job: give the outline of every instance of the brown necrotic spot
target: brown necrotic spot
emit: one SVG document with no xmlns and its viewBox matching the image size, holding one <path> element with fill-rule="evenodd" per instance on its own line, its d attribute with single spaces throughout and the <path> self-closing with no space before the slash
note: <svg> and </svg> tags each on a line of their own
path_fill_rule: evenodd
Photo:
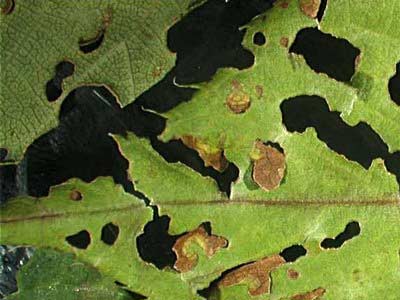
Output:
<svg viewBox="0 0 400 300">
<path fill-rule="evenodd" d="M 79 249 L 86 249 L 89 245 L 91 241 L 90 235 L 88 231 L 87 230 L 83 230 L 77 233 L 66 237 L 66 240 L 70 245 Z"/>
<path fill-rule="evenodd" d="M 295 295 L 290 298 L 292 300 L 317 300 L 325 294 L 325 289 L 320 287 L 318 288 L 313 290 L 309 292 L 304 293 Z"/>
<path fill-rule="evenodd" d="M 6 15 L 10 14 L 14 11 L 15 5 L 15 0 L 3 0 L 0 2 L 1 4 L 1 10 L 2 14 Z"/>
<path fill-rule="evenodd" d="M 265 35 L 261 32 L 256 32 L 253 37 L 253 43 L 259 46 L 261 46 L 265 44 L 266 43 L 266 39 Z"/>
<path fill-rule="evenodd" d="M 230 272 L 225 274 L 223 278 L 219 281 L 218 286 L 221 287 L 227 287 L 239 284 L 246 282 L 249 286 L 248 291 L 250 295 L 255 296 L 266 294 L 270 294 L 270 290 L 271 282 L 270 273 L 277 268 L 285 263 L 284 258 L 279 255 L 272 255 L 255 262 L 250 263 L 242 266 Z"/>
<path fill-rule="evenodd" d="M 83 197 L 82 193 L 78 190 L 75 190 L 71 191 L 69 196 L 71 200 L 78 201 L 82 200 L 83 198 Z"/>
<path fill-rule="evenodd" d="M 113 245 L 117 239 L 120 231 L 118 226 L 110 222 L 103 226 L 101 232 L 101 240 L 108 245 Z"/>
<path fill-rule="evenodd" d="M 203 159 L 205 167 L 212 166 L 216 171 L 222 172 L 228 167 L 229 163 L 227 159 L 225 158 L 223 149 L 219 147 L 212 146 L 208 144 L 201 139 L 190 135 L 185 135 L 180 138 L 183 143 L 188 147 L 198 152 L 199 156 Z"/>
<path fill-rule="evenodd" d="M 61 96 L 62 92 L 62 83 L 65 78 L 70 76 L 74 73 L 75 67 L 73 63 L 68 61 L 60 61 L 62 62 L 58 63 L 55 69 L 55 74 L 53 78 L 49 80 L 46 84 L 46 94 L 48 101 L 52 102 L 55 101 Z"/>
<path fill-rule="evenodd" d="M 213 235 L 211 233 L 211 227 L 209 222 L 201 224 L 198 228 L 183 235 L 177 239 L 173 247 L 173 251 L 175 252 L 177 258 L 175 263 L 174 268 L 180 272 L 187 272 L 193 269 L 197 264 L 198 257 L 196 253 L 191 252 L 190 247 L 193 244 L 197 244 L 203 249 L 205 253 L 209 258 L 215 254 L 219 250 L 228 246 L 228 241 L 224 237 Z"/>
<path fill-rule="evenodd" d="M 260 141 L 256 141 L 255 146 L 255 150 L 252 176 L 254 181 L 263 189 L 267 191 L 273 190 L 279 186 L 284 176 L 286 166 L 285 163 L 285 156 L 281 148 L 272 144 L 265 144 Z"/>
<path fill-rule="evenodd" d="M 322 0 L 300 0 L 299 4 L 300 4 L 301 11 L 306 15 L 312 18 L 316 18 L 320 7 L 321 1 Z"/>
<path fill-rule="evenodd" d="M 296 270 L 292 269 L 288 269 L 287 271 L 287 275 L 289 279 L 294 279 L 292 280 L 298 279 L 299 275 L 299 274 Z"/>
<path fill-rule="evenodd" d="M 280 41 L 280 45 L 286 48 L 287 48 L 289 43 L 289 39 L 286 37 L 281 37 Z"/>
<path fill-rule="evenodd" d="M 256 94 L 258 98 L 261 98 L 263 95 L 263 86 L 261 85 L 256 85 L 255 88 Z"/>
<path fill-rule="evenodd" d="M 236 80 L 232 80 L 232 89 L 231 93 L 227 96 L 226 100 L 226 104 L 230 110 L 231 111 L 236 114 L 244 113 L 250 106 L 251 102 L 250 100 L 250 96 L 244 91 L 243 85 Z"/>
<path fill-rule="evenodd" d="M 324 239 L 321 243 L 321 247 L 325 249 L 336 248 L 340 248 L 343 244 L 346 241 L 351 239 L 356 236 L 360 234 L 361 230 L 359 223 L 356 221 L 352 221 L 346 225 L 345 230 L 338 235 L 334 238 L 328 238 Z"/>
</svg>

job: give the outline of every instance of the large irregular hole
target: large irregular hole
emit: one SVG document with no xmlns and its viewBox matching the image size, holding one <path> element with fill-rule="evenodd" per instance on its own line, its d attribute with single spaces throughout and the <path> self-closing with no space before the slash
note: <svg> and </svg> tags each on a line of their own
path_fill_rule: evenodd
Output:
<svg viewBox="0 0 400 300">
<path fill-rule="evenodd" d="M 336 248 L 340 248 L 343 244 L 346 241 L 351 239 L 360 234 L 361 230 L 359 223 L 357 221 L 353 221 L 349 223 L 345 227 L 344 231 L 339 234 L 334 238 L 325 238 L 321 243 L 321 247 L 325 249 Z"/>
<path fill-rule="evenodd" d="M 239 177 L 239 169 L 233 163 L 229 162 L 223 172 L 219 172 L 212 167 L 205 167 L 204 163 L 197 151 L 194 150 L 185 145 L 181 140 L 173 140 L 166 142 L 162 142 L 155 138 L 151 140 L 151 145 L 167 162 L 171 163 L 180 162 L 186 165 L 202 175 L 213 178 L 217 183 L 220 190 L 230 196 L 231 184 Z"/>
<path fill-rule="evenodd" d="M 385 158 L 388 154 L 388 147 L 380 137 L 369 125 L 364 122 L 360 122 L 355 126 L 350 126 L 341 119 L 339 112 L 334 111 L 330 111 L 328 104 L 322 97 L 316 96 L 308 96 L 298 96 L 284 100 L 280 106 L 282 113 L 283 122 L 289 132 L 303 132 L 309 127 L 315 128 L 318 138 L 327 144 L 329 148 L 351 160 L 357 162 L 367 170 L 375 158 Z"/>
<path fill-rule="evenodd" d="M 87 249 L 91 242 L 91 240 L 89 232 L 87 230 L 83 230 L 77 233 L 66 237 L 66 240 L 70 245 L 79 249 Z"/>
<path fill-rule="evenodd" d="M 388 85 L 388 86 L 390 97 L 397 105 L 400 105 L 400 64 L 399 62 L 396 66 L 396 72 L 394 76 L 390 78 Z"/>
<path fill-rule="evenodd" d="M 71 76 L 74 72 L 75 67 L 74 64 L 68 61 L 63 61 L 56 65 L 56 72 L 53 78 L 47 82 L 46 87 L 46 94 L 48 101 L 52 102 L 56 100 L 61 96 L 62 92 L 62 83 L 65 78 Z"/>
<path fill-rule="evenodd" d="M 71 178 L 76 177 L 88 182 L 99 176 L 113 176 L 115 182 L 126 186 L 130 184 L 127 175 L 128 162 L 120 153 L 117 144 L 107 133 L 123 134 L 129 125 L 122 110 L 115 97 L 106 86 L 82 86 L 70 92 L 61 105 L 59 125 L 34 141 L 27 149 L 23 165 L 26 169 L 27 175 L 27 189 L 30 195 L 40 197 L 48 194 L 49 187 L 63 182 Z"/>
<path fill-rule="evenodd" d="M 283 257 L 286 262 L 293 262 L 297 260 L 299 258 L 306 255 L 307 251 L 302 245 L 293 245 L 291 246 L 286 248 L 282 250 L 279 254 L 282 258 Z"/>
<path fill-rule="evenodd" d="M 355 71 L 356 64 L 356 60 L 360 53 L 359 49 L 355 47 L 345 39 L 337 38 L 329 34 L 321 32 L 316 28 L 303 28 L 297 34 L 295 40 L 289 50 L 289 52 L 303 55 L 308 65 L 315 71 L 325 73 L 329 76 L 339 81 L 349 82 Z"/>
<path fill-rule="evenodd" d="M 101 239 L 105 244 L 109 245 L 113 245 L 116 241 L 119 235 L 120 230 L 118 226 L 110 222 L 103 226 L 101 232 Z"/>
<path fill-rule="evenodd" d="M 174 265 L 176 260 L 176 256 L 172 248 L 179 236 L 173 236 L 168 233 L 170 219 L 167 215 L 159 216 L 156 213 L 153 220 L 146 224 L 144 228 L 144 233 L 138 236 L 136 240 L 137 249 L 140 257 L 145 261 L 154 264 L 158 269 L 162 269 L 168 266 L 172 268 Z"/>
</svg>

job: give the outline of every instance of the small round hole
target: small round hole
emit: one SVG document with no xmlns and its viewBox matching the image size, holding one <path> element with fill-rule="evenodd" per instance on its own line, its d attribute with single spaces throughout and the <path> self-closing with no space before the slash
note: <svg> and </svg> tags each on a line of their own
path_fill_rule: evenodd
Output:
<svg viewBox="0 0 400 300">
<path fill-rule="evenodd" d="M 253 38 L 254 45 L 255 44 L 259 46 L 261 46 L 265 44 L 266 43 L 266 39 L 265 35 L 261 32 L 256 32 Z"/>
</svg>

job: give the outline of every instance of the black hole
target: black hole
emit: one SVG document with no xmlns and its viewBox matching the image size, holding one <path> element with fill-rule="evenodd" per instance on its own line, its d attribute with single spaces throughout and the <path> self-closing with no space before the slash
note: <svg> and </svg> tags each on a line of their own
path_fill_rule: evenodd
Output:
<svg viewBox="0 0 400 300">
<path fill-rule="evenodd" d="M 390 78 L 388 86 L 390 96 L 392 100 L 393 101 L 398 105 L 400 105 L 400 64 L 399 62 L 396 66 L 396 74 L 392 77 Z"/>
<path fill-rule="evenodd" d="M 397 151 L 392 154 L 388 155 L 388 156 L 385 161 L 385 165 L 388 171 L 391 173 L 396 175 L 397 181 L 399 184 L 400 186 L 400 151 Z"/>
<path fill-rule="evenodd" d="M 307 63 L 314 71 L 326 73 L 329 76 L 339 81 L 349 82 L 355 71 L 355 64 L 357 56 L 360 54 L 360 50 L 344 39 L 336 38 L 329 34 L 324 33 L 315 28 L 304 28 L 297 33 L 294 43 L 290 47 L 289 51 L 294 53 L 303 55 Z"/>
<path fill-rule="evenodd" d="M 324 14 L 327 4 L 327 0 L 321 0 L 319 9 L 317 14 L 317 18 L 320 23 L 322 19 L 324 15 Z"/>
<path fill-rule="evenodd" d="M 108 223 L 102 227 L 101 234 L 101 240 L 108 245 L 113 245 L 117 239 L 119 234 L 119 228 L 118 226 L 113 224 L 114 223 Z"/>
<path fill-rule="evenodd" d="M 359 235 L 361 230 L 358 222 L 354 221 L 352 221 L 346 225 L 345 230 L 338 235 L 334 238 L 328 238 L 324 239 L 321 243 L 321 247 L 325 249 L 334 248 L 338 248 L 342 246 L 345 241 L 349 240 L 358 235 Z"/>
<path fill-rule="evenodd" d="M 86 54 L 92 52 L 100 47 L 104 39 L 105 30 L 101 30 L 95 38 L 88 40 L 80 40 L 79 43 L 79 48 L 82 52 Z"/>
<path fill-rule="evenodd" d="M 68 61 L 63 61 L 56 65 L 56 73 L 53 79 L 49 80 L 46 85 L 46 94 L 48 101 L 52 102 L 56 100 L 61 96 L 62 92 L 62 82 L 66 77 L 71 76 L 74 72 L 75 65 Z"/>
<path fill-rule="evenodd" d="M 253 43 L 259 46 L 261 46 L 265 44 L 266 43 L 266 39 L 264 34 L 261 32 L 256 32 L 253 38 Z"/>
<path fill-rule="evenodd" d="M 126 285 L 118 281 L 115 281 L 115 284 L 120 287 L 124 290 L 124 292 L 128 294 L 131 300 L 140 300 L 147 299 L 147 297 L 138 293 L 131 291 L 127 289 Z"/>
<path fill-rule="evenodd" d="M 355 161 L 362 165 L 364 168 L 368 169 L 374 159 L 379 157 L 384 159 L 388 154 L 388 147 L 380 137 L 367 123 L 361 122 L 354 126 L 350 126 L 341 119 L 339 112 L 329 110 L 329 107 L 324 98 L 317 96 L 297 96 L 283 101 L 280 107 L 282 112 L 283 123 L 290 132 L 304 132 L 307 127 L 314 127 L 317 132 L 318 138 L 327 144 L 329 148 L 344 156 L 350 160 Z"/>
<path fill-rule="evenodd" d="M 144 233 L 138 236 L 136 240 L 137 248 L 139 255 L 145 261 L 154 264 L 158 269 L 162 269 L 168 266 L 172 268 L 176 260 L 176 256 L 172 249 L 173 246 L 179 236 L 173 236 L 168 233 L 170 219 L 167 215 L 159 216 L 155 215 L 153 220 L 146 224 L 144 228 Z"/>
<path fill-rule="evenodd" d="M 4 162 L 6 159 L 8 154 L 8 150 L 5 148 L 0 148 L 0 162 Z"/>
<path fill-rule="evenodd" d="M 289 247 L 282 250 L 279 255 L 284 258 L 286 262 L 292 262 L 296 261 L 299 257 L 304 256 L 306 255 L 307 251 L 302 245 L 293 245 Z"/>
<path fill-rule="evenodd" d="M 60 107 L 59 125 L 33 142 L 28 148 L 24 159 L 27 175 L 27 186 L 30 196 L 44 196 L 48 194 L 49 187 L 63 182 L 72 177 L 76 177 L 88 182 L 99 176 L 112 176 L 115 182 L 127 187 L 130 185 L 127 175 L 128 162 L 121 154 L 116 143 L 108 134 L 109 132 L 123 134 L 131 121 L 127 119 L 113 94 L 105 86 L 82 86 L 69 93 Z"/>
<path fill-rule="evenodd" d="M 152 147 L 168 162 L 173 163 L 178 161 L 186 165 L 204 176 L 208 176 L 214 179 L 217 183 L 220 190 L 229 196 L 232 182 L 233 182 L 238 178 L 239 172 L 238 168 L 234 164 L 230 162 L 227 168 L 222 172 L 216 171 L 213 167 L 204 167 L 204 162 L 196 151 L 188 147 L 180 140 L 172 140 L 165 143 L 160 141 L 156 138 L 151 140 Z"/>
<path fill-rule="evenodd" d="M 18 193 L 18 187 L 17 183 L 18 177 L 18 170 L 17 165 L 13 164 L 8 164 L 6 165 L 0 165 L 0 204 L 17 195 Z"/>
<path fill-rule="evenodd" d="M 88 231 L 84 230 L 81 231 L 73 235 L 68 236 L 66 237 L 66 241 L 71 245 L 77 248 L 82 249 L 86 249 L 89 245 L 91 241 L 90 235 Z"/>
<path fill-rule="evenodd" d="M 61 81 L 53 79 L 52 79 L 48 81 L 46 85 L 46 92 L 47 100 L 51 102 L 55 101 L 61 96 L 62 92 L 61 85 Z"/>
</svg>

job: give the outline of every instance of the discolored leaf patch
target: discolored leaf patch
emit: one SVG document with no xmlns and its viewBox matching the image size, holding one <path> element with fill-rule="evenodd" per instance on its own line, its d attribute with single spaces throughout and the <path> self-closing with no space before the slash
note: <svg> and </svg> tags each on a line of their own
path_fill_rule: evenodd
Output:
<svg viewBox="0 0 400 300">
<path fill-rule="evenodd" d="M 253 173 L 252 172 L 253 179 L 261 188 L 267 191 L 273 190 L 279 186 L 284 176 L 285 170 L 285 154 L 274 147 L 270 145 L 266 145 L 260 141 L 256 141 L 255 147 L 258 152 L 257 159 L 254 160 Z"/>
<path fill-rule="evenodd" d="M 312 18 L 316 18 L 321 4 L 321 0 L 300 0 L 300 7 L 302 12 L 306 15 Z"/>
<path fill-rule="evenodd" d="M 234 285 L 240 284 L 245 282 L 249 284 L 249 288 L 248 290 L 250 295 L 255 296 L 265 294 L 269 294 L 270 292 L 271 279 L 270 276 L 271 271 L 286 263 L 285 259 L 279 255 L 272 255 L 255 262 L 250 263 L 236 269 L 231 272 L 226 274 L 218 284 L 219 287 L 228 287 Z"/>
<path fill-rule="evenodd" d="M 244 90 L 243 85 L 236 80 L 232 80 L 232 90 L 231 92 L 226 99 L 226 104 L 230 110 L 232 112 L 236 114 L 245 113 L 243 112 L 247 111 L 251 104 L 250 97 Z"/>
<path fill-rule="evenodd" d="M 178 238 L 173 247 L 173 251 L 176 253 L 177 259 L 174 265 L 175 269 L 181 272 L 187 272 L 191 270 L 196 266 L 197 262 L 197 254 L 191 253 L 189 247 L 194 243 L 200 246 L 204 250 L 206 255 L 209 257 L 213 256 L 217 251 L 228 246 L 228 240 L 223 237 L 214 235 L 211 234 L 211 230 L 207 230 L 210 223 L 203 223 L 196 229 Z"/>
<path fill-rule="evenodd" d="M 206 167 L 211 166 L 216 170 L 221 172 L 225 170 L 229 163 L 224 155 L 223 150 L 217 147 L 210 146 L 202 140 L 193 136 L 185 135 L 180 138 L 185 145 L 190 148 L 197 151 L 199 155 L 203 160 Z"/>
<path fill-rule="evenodd" d="M 322 296 L 325 294 L 325 289 L 320 287 L 321 288 L 318 288 L 309 292 L 301 294 L 297 294 L 291 297 L 291 300 L 318 300 Z"/>
</svg>

